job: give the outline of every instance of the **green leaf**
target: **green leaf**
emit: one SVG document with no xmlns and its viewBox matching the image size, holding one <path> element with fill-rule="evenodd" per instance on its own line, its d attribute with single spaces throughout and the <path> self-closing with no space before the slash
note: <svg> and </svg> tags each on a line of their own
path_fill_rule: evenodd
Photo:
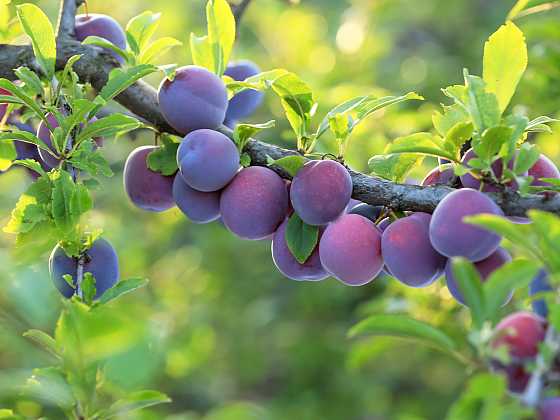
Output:
<svg viewBox="0 0 560 420">
<path fill-rule="evenodd" d="M 3 229 L 7 233 L 19 233 L 31 231 L 38 223 L 49 220 L 50 216 L 49 210 L 51 199 L 51 183 L 48 177 L 41 177 L 30 185 L 26 191 L 21 195 L 12 213 L 9 221 Z"/>
<path fill-rule="evenodd" d="M 401 154 L 378 155 L 371 157 L 368 162 L 368 167 L 372 174 L 397 182 L 403 182 L 406 178 L 410 171 L 421 164 L 425 155 L 405 153 L 399 153 Z"/>
<path fill-rule="evenodd" d="M 362 103 L 369 100 L 373 98 L 373 95 L 367 95 L 365 96 L 360 96 L 347 100 L 331 109 L 326 115 L 323 119 L 316 133 L 316 137 L 319 138 L 329 127 L 329 122 L 332 117 L 338 114 L 342 114 L 349 113 Z"/>
<path fill-rule="evenodd" d="M 443 142 L 440 138 L 429 133 L 417 133 L 396 139 L 386 147 L 385 153 L 390 154 L 419 154 L 440 157 L 457 162 L 459 161 L 457 154 L 451 153 L 444 148 Z"/>
<path fill-rule="evenodd" d="M 285 112 L 287 118 L 293 130 L 297 137 L 298 141 L 307 136 L 310 122 L 311 114 L 314 104 L 313 94 L 310 88 L 306 83 L 293 73 L 287 73 L 274 80 L 272 84 L 272 90 L 280 97 L 282 106 Z"/>
<path fill-rule="evenodd" d="M 15 160 L 12 164 L 22 166 L 34 171 L 35 172 L 41 176 L 46 174 L 45 170 L 42 167 L 40 163 L 32 159 L 25 159 L 21 160 Z"/>
<path fill-rule="evenodd" d="M 10 81 L 6 79 L 0 79 L 0 88 L 1 88 L 7 91 L 12 95 L 16 97 L 35 114 L 35 116 L 45 122 L 48 126 L 50 125 L 47 119 L 46 114 L 35 101 L 35 100 L 26 93 L 22 88 L 17 86 Z M 4 95 L 2 100 L 6 102 L 10 102 L 10 98 L 5 96 Z"/>
<path fill-rule="evenodd" d="M 511 138 L 513 131 L 512 127 L 499 126 L 495 126 L 484 131 L 480 140 L 473 140 L 472 147 L 478 157 L 485 162 L 491 163 L 493 159 L 498 153 L 502 147 L 508 143 Z"/>
<path fill-rule="evenodd" d="M 496 95 L 488 91 L 483 80 L 476 76 L 469 75 L 465 69 L 465 84 L 467 88 L 467 108 L 472 119 L 475 130 L 481 133 L 487 129 L 498 125 L 501 117 L 501 112 Z"/>
<path fill-rule="evenodd" d="M 237 81 L 227 76 L 222 77 L 228 91 L 229 96 L 231 97 L 245 90 L 252 89 L 250 90 L 263 91 L 269 89 L 277 79 L 286 75 L 290 72 L 284 69 L 274 69 L 269 71 L 263 72 L 253 76 L 249 77 L 243 81 Z"/>
<path fill-rule="evenodd" d="M 415 92 L 410 92 L 401 96 L 389 96 L 376 99 L 372 98 L 361 103 L 356 106 L 356 117 L 353 122 L 352 129 L 354 128 L 367 117 L 377 111 L 388 106 L 404 102 L 410 100 L 424 100 L 423 97 Z"/>
<path fill-rule="evenodd" d="M 463 258 L 453 258 L 452 263 L 452 270 L 459 289 L 467 305 L 471 311 L 471 317 L 474 325 L 477 329 L 481 328 L 485 319 L 485 297 L 481 279 L 474 265 L 469 261 Z"/>
<path fill-rule="evenodd" d="M 199 37 L 192 33 L 191 32 L 190 41 L 190 46 L 192 58 L 194 64 L 205 68 L 213 72 L 214 70 L 214 64 L 213 51 L 210 45 L 208 36 Z"/>
<path fill-rule="evenodd" d="M 33 373 L 22 388 L 22 393 L 28 397 L 39 400 L 48 405 L 54 405 L 60 407 L 65 410 L 68 410 L 76 404 L 72 389 L 58 368 L 52 367 L 33 369 Z"/>
<path fill-rule="evenodd" d="M 85 140 L 80 143 L 77 149 L 73 152 L 71 157 L 69 160 L 70 164 L 75 168 L 88 173 L 94 177 L 101 175 L 108 177 L 112 176 L 113 172 L 109 164 L 92 140 Z"/>
<path fill-rule="evenodd" d="M 267 166 L 275 165 L 280 167 L 286 171 L 290 176 L 294 177 L 301 168 L 303 167 L 307 160 L 303 156 L 299 155 L 292 155 L 290 156 L 286 156 L 276 160 L 273 159 L 269 156 L 267 156 Z"/>
<path fill-rule="evenodd" d="M 309 225 L 303 222 L 297 214 L 293 213 L 288 222 L 285 235 L 285 240 L 290 251 L 297 261 L 302 264 L 306 262 L 313 252 L 318 242 L 319 234 L 319 227 Z"/>
<path fill-rule="evenodd" d="M 54 76 L 56 56 L 56 43 L 54 31 L 51 23 L 48 18 L 40 8 L 30 3 L 17 6 L 17 16 L 25 32 L 31 39 L 33 49 L 35 56 L 46 75 L 49 80 Z"/>
<path fill-rule="evenodd" d="M 446 137 L 448 133 L 452 128 L 461 123 L 468 124 L 470 121 L 469 114 L 461 104 L 454 104 L 450 106 L 443 106 L 443 113 L 438 112 L 436 111 L 432 116 L 432 121 L 434 126 L 440 135 Z"/>
<path fill-rule="evenodd" d="M 171 139 L 169 136 L 162 136 L 161 139 L 162 140 L 161 145 L 147 156 L 147 162 L 149 169 L 155 172 L 158 172 L 164 175 L 169 176 L 173 175 L 178 171 L 177 160 L 177 152 L 179 144 Z"/>
<path fill-rule="evenodd" d="M 541 259 L 547 266 L 553 276 L 560 274 L 560 217 L 551 213 L 539 210 L 529 210 L 528 215 L 531 220 L 536 244 L 541 255 Z M 525 238 L 525 243 L 528 241 Z"/>
<path fill-rule="evenodd" d="M 23 336 L 35 342 L 41 346 L 45 350 L 57 358 L 60 358 L 60 350 L 55 340 L 51 336 L 44 332 L 36 329 L 32 329 L 25 332 Z"/>
<path fill-rule="evenodd" d="M 102 89 L 99 95 L 103 100 L 107 102 L 115 97 L 136 82 L 146 76 L 159 70 L 157 67 L 150 64 L 140 64 L 140 65 L 124 69 L 120 68 L 113 69 L 110 74 L 108 82 Z"/>
<path fill-rule="evenodd" d="M 516 157 L 513 170 L 515 174 L 520 175 L 524 174 L 536 163 L 540 156 L 540 152 L 536 146 L 528 143 L 524 143 L 520 148 Z"/>
<path fill-rule="evenodd" d="M 140 64 L 150 64 L 157 57 L 164 54 L 172 48 L 183 45 L 182 43 L 174 38 L 170 37 L 164 37 L 155 41 L 145 48 L 139 56 L 138 60 Z"/>
<path fill-rule="evenodd" d="M 150 11 L 146 11 L 129 20 L 126 27 L 127 38 L 129 40 L 131 36 L 134 41 L 130 46 L 133 51 L 138 55 L 145 47 L 159 26 L 159 20 L 161 16 L 161 13 L 153 13 Z"/>
<path fill-rule="evenodd" d="M 440 330 L 424 322 L 416 320 L 404 315 L 392 315 L 385 314 L 381 315 L 374 315 L 360 322 L 351 328 L 348 335 L 354 337 L 368 335 L 389 336 L 412 340 L 442 350 L 450 352 L 454 351 L 456 347 L 455 343 L 450 337 Z"/>
<path fill-rule="evenodd" d="M 89 272 L 85 272 L 83 275 L 83 279 L 81 283 L 82 299 L 85 304 L 91 306 L 97 292 L 96 285 L 96 281 L 93 275 Z"/>
<path fill-rule="evenodd" d="M 25 83 L 26 88 L 34 95 L 38 95 L 43 94 L 43 86 L 39 78 L 36 73 L 32 72 L 29 68 L 25 67 L 20 67 L 16 69 L 15 68 L 14 72 L 18 77 L 18 79 Z"/>
<path fill-rule="evenodd" d="M 130 57 L 128 52 L 122 49 L 108 40 L 104 38 L 96 36 L 88 36 L 81 44 L 88 45 L 92 45 L 100 47 L 112 51 L 121 57 L 127 62 L 129 61 Z"/>
<path fill-rule="evenodd" d="M 17 152 L 14 143 L 9 141 L 0 142 L 0 171 L 5 171 L 9 169 L 12 165 L 13 161 L 17 158 Z"/>
<path fill-rule="evenodd" d="M 208 34 L 208 42 L 213 54 L 214 68 L 214 73 L 221 77 L 226 69 L 235 40 L 236 30 L 236 23 L 229 3 L 225 0 L 209 0 L 206 7 Z"/>
<path fill-rule="evenodd" d="M 528 61 L 527 48 L 523 32 L 513 22 L 509 21 L 497 30 L 488 40 L 485 44 L 484 50 L 483 67 L 483 78 L 486 84 L 487 90 L 495 94 L 498 100 L 499 106 L 502 112 L 506 109 L 527 66 Z"/>
<path fill-rule="evenodd" d="M 458 156 L 461 149 L 464 144 L 472 137 L 473 131 L 473 126 L 471 122 L 464 122 L 458 122 L 449 129 L 446 133 L 443 146 L 444 148 L 456 156 Z"/>
<path fill-rule="evenodd" d="M 531 132 L 552 132 L 552 131 L 548 124 L 560 121 L 560 120 L 551 118 L 547 116 L 541 116 L 534 119 L 527 123 L 526 127 L 526 131 Z"/>
<path fill-rule="evenodd" d="M 140 278 L 132 278 L 128 279 L 119 281 L 116 285 L 109 289 L 100 297 L 99 302 L 101 304 L 106 304 L 140 288 L 145 287 L 148 283 L 148 279 Z"/>
<path fill-rule="evenodd" d="M 135 392 L 116 402 L 108 409 L 98 413 L 99 419 L 104 420 L 122 416 L 133 411 L 146 408 L 164 403 L 168 403 L 172 400 L 166 395 L 157 391 L 146 390 Z"/>
<path fill-rule="evenodd" d="M 508 297 L 513 290 L 527 288 L 541 267 L 538 262 L 522 259 L 516 259 L 493 272 L 483 286 L 485 301 L 485 309 L 486 311 L 485 318 L 496 321 L 499 314 L 499 310 L 508 299 Z"/>
<path fill-rule="evenodd" d="M 109 137 L 120 136 L 128 132 L 139 128 L 143 126 L 143 124 L 135 118 L 133 117 L 122 114 L 112 114 L 89 123 L 81 130 L 76 139 L 76 143 L 78 144 L 87 139 L 92 139 L 98 137 Z"/>
<path fill-rule="evenodd" d="M 49 174 L 53 183 L 52 194 L 52 214 L 56 225 L 62 233 L 67 234 L 74 230 L 81 215 L 90 210 L 94 206 L 88 190 L 83 184 L 76 184 L 68 172 L 61 170 L 55 170 Z"/>
<path fill-rule="evenodd" d="M 258 133 L 263 130 L 275 127 L 275 123 L 274 119 L 262 124 L 253 124 L 243 123 L 237 124 L 233 132 L 233 139 L 237 146 L 239 151 L 242 152 L 250 138 Z"/>
</svg>

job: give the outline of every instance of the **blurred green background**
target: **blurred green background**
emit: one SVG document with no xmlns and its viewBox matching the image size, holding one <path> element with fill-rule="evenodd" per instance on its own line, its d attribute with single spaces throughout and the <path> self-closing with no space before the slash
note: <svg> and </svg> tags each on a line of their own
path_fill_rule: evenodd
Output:
<svg viewBox="0 0 560 420">
<path fill-rule="evenodd" d="M 171 395 L 173 403 L 134 415 L 140 419 L 324 419 L 413 420 L 442 418 L 465 384 L 466 374 L 458 362 L 429 349 L 385 338 L 349 340 L 347 329 L 369 313 L 403 312 L 438 325 L 452 334 L 462 335 L 466 324 L 465 312 L 451 299 L 442 282 L 421 290 L 409 289 L 387 277 L 360 288 L 346 287 L 332 279 L 317 283 L 299 283 L 285 279 L 273 268 L 269 241 L 251 242 L 237 240 L 218 223 L 207 226 L 190 225 L 176 208 L 162 214 L 143 213 L 128 202 L 122 187 L 122 168 L 127 155 L 134 147 L 154 141 L 143 133 L 133 139 L 107 140 L 106 153 L 116 173 L 96 193 L 91 225 L 102 228 L 119 253 L 123 278 L 142 275 L 150 279 L 149 286 L 110 305 L 121 322 L 113 341 L 119 343 L 119 332 L 133 331 L 108 359 L 105 392 L 116 398 L 129 390 L 153 388 Z M 350 143 L 348 161 L 356 169 L 365 170 L 368 157 L 381 152 L 388 141 L 404 134 L 431 129 L 431 114 L 444 99 L 439 88 L 460 82 L 463 66 L 480 75 L 484 41 L 503 22 L 514 1 L 380 0 L 302 0 L 297 6 L 280 0 L 254 0 L 244 19 L 233 58 L 252 58 L 264 70 L 282 67 L 299 74 L 314 90 L 321 118 L 329 108 L 346 99 L 363 93 L 398 94 L 414 89 L 428 99 L 378 113 L 357 129 Z M 10 250 L 13 238 L 0 235 L 0 376 L 8 378 L 21 370 L 50 364 L 49 358 L 21 335 L 30 327 L 52 332 L 60 309 L 60 298 L 48 278 L 47 256 L 30 266 L 14 262 Z M 530 64 L 513 104 L 531 117 L 542 115 L 559 116 L 556 104 L 560 93 L 560 11 L 519 19 L 529 44 Z M 145 9 L 164 13 L 158 36 L 173 36 L 187 44 L 190 32 L 204 33 L 204 0 L 129 0 L 125 2 L 88 0 L 90 12 L 111 14 L 122 24 Z M 294 141 L 277 99 L 270 94 L 251 122 L 278 121 L 277 127 L 260 135 L 268 141 L 293 147 Z M 29 181 L 21 169 L 0 175 L 0 215 L 2 224 Z M 31 418 L 60 415 L 55 408 L 15 396 L 0 396 L 0 406 L 10 407 Z M 560 155 L 560 134 L 542 134 L 534 140 L 557 162 Z M 170 52 L 161 63 L 190 64 L 187 46 Z M 55 21 L 58 1 L 37 2 Z M 414 175 L 420 180 L 435 161 L 428 160 Z M 327 141 L 319 147 L 324 151 L 333 146 Z M 524 307 L 523 298 L 515 303 Z"/>
</svg>

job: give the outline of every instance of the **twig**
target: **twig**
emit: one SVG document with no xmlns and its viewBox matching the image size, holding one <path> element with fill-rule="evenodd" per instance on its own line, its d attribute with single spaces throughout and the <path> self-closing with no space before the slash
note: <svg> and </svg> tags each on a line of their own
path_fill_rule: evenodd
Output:
<svg viewBox="0 0 560 420">
<path fill-rule="evenodd" d="M 57 33 L 59 38 L 69 37 L 71 38 L 75 37 L 75 18 L 77 9 L 83 2 L 83 0 L 61 0 L 60 15 L 59 13 L 58 26 Z"/>
<path fill-rule="evenodd" d="M 84 271 L 85 257 L 86 256 L 82 255 L 78 258 L 77 265 L 76 286 L 76 290 L 77 294 L 80 299 L 83 299 L 83 293 L 82 286 Z"/>
<path fill-rule="evenodd" d="M 240 24 L 244 14 L 246 11 L 251 2 L 251 0 L 242 0 L 233 10 L 233 12 L 236 24 L 237 31 L 239 31 Z"/>
</svg>

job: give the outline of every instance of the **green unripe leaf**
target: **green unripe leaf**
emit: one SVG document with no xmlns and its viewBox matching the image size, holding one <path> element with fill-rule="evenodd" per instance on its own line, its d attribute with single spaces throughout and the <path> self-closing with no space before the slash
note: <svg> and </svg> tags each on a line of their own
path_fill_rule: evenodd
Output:
<svg viewBox="0 0 560 420">
<path fill-rule="evenodd" d="M 294 177 L 298 172 L 304 165 L 307 160 L 303 156 L 299 155 L 293 155 L 289 156 L 286 156 L 282 158 L 275 160 L 268 156 L 267 157 L 267 163 L 269 166 L 274 165 L 278 166 L 285 170 L 290 176 Z"/>
<path fill-rule="evenodd" d="M 452 270 L 460 291 L 465 301 L 471 312 L 471 318 L 476 329 L 481 329 L 486 318 L 485 305 L 485 297 L 480 276 L 472 263 L 464 258 L 453 258 L 452 263 Z"/>
<path fill-rule="evenodd" d="M 310 257 L 318 242 L 319 234 L 319 227 L 309 225 L 302 221 L 300 217 L 295 213 L 293 213 L 288 222 L 285 239 L 289 250 L 299 263 L 303 264 Z"/>
<path fill-rule="evenodd" d="M 152 171 L 161 173 L 162 174 L 168 176 L 174 175 L 178 170 L 177 161 L 177 151 L 180 143 L 174 141 L 171 136 L 163 135 L 161 138 L 162 141 L 160 146 L 147 155 L 147 162 L 148 166 Z"/>
</svg>

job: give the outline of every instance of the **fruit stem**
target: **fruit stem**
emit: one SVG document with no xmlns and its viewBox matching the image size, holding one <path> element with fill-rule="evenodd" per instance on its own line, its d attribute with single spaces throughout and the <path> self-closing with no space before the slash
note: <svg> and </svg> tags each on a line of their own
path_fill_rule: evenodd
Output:
<svg viewBox="0 0 560 420">
<path fill-rule="evenodd" d="M 86 18 L 89 18 L 89 13 L 88 4 L 87 0 L 84 0 L 84 6 Z"/>
<path fill-rule="evenodd" d="M 83 299 L 82 283 L 83 279 L 84 269 L 85 259 L 85 255 L 83 254 L 78 258 L 77 269 L 76 288 L 77 294 L 80 299 Z"/>
</svg>

